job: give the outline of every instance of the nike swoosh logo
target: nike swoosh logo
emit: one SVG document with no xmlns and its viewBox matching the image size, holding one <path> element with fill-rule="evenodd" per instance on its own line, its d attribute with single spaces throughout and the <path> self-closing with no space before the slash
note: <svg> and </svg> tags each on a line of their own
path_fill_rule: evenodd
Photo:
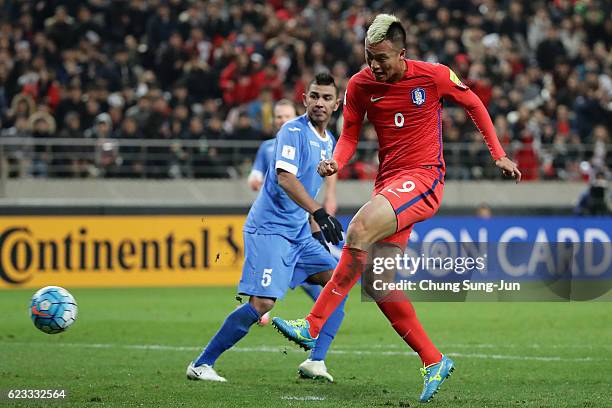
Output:
<svg viewBox="0 0 612 408">
<path fill-rule="evenodd" d="M 332 289 L 331 292 L 336 295 L 341 296 L 342 296 L 342 294 L 338 292 L 334 289 Z"/>
<path fill-rule="evenodd" d="M 52 316 L 48 314 L 43 312 L 39 311 L 36 306 L 32 306 L 31 309 L 33 314 L 39 316 L 45 317 L 49 317 Z"/>
<path fill-rule="evenodd" d="M 376 102 L 384 98 L 386 96 L 377 97 L 373 97 L 372 95 L 371 100 L 371 102 Z"/>
</svg>

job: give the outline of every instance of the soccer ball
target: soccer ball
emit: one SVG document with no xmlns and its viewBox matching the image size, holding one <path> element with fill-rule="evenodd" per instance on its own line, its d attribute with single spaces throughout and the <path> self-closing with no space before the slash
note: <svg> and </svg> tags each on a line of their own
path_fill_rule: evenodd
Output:
<svg viewBox="0 0 612 408">
<path fill-rule="evenodd" d="M 75 322 L 77 315 L 77 305 L 75 299 L 66 289 L 56 286 L 47 286 L 37 291 L 32 298 L 30 308 L 30 316 L 35 326 L 40 330 L 49 334 L 54 334 L 62 332 L 69 328 Z"/>
</svg>

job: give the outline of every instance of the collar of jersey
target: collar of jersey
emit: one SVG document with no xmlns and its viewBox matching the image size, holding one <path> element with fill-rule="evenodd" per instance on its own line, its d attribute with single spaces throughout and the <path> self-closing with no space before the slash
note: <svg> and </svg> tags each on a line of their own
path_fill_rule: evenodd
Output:
<svg viewBox="0 0 612 408">
<path fill-rule="evenodd" d="M 403 78 L 408 78 L 412 76 L 414 72 L 414 65 L 412 61 L 408 59 L 405 59 L 406 69 Z"/>
<path fill-rule="evenodd" d="M 308 123 L 308 125 L 311 130 L 321 141 L 326 142 L 328 141 L 330 137 L 326 128 L 325 132 L 326 138 L 322 138 L 314 126 L 308 118 L 306 118 Z"/>
</svg>

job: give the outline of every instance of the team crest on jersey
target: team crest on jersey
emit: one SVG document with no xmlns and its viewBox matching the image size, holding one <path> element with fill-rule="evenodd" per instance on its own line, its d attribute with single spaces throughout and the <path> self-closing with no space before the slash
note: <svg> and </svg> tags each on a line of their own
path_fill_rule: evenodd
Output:
<svg viewBox="0 0 612 408">
<path fill-rule="evenodd" d="M 425 89 L 418 87 L 420 88 L 416 88 L 411 91 L 412 101 L 415 105 L 420 106 L 425 103 L 426 99 Z"/>
</svg>

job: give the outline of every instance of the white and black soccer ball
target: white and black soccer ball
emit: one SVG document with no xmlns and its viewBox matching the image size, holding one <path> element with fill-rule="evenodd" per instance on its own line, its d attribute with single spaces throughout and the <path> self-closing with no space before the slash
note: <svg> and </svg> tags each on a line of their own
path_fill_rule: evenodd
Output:
<svg viewBox="0 0 612 408">
<path fill-rule="evenodd" d="M 74 298 L 66 289 L 56 286 L 48 286 L 39 290 L 33 295 L 30 306 L 30 316 L 35 326 L 40 330 L 49 334 L 53 334 L 62 332 L 69 328 L 76 320 L 78 311 L 77 304 Z"/>
</svg>

